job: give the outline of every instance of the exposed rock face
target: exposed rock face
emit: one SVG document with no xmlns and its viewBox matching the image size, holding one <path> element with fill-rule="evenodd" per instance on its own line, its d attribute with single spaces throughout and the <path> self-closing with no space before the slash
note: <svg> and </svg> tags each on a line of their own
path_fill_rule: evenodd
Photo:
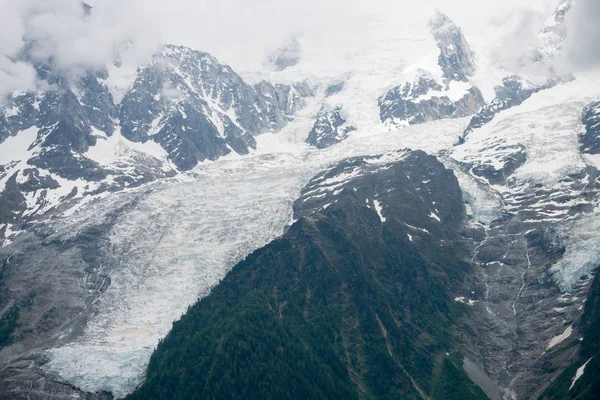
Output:
<svg viewBox="0 0 600 400">
<path fill-rule="evenodd" d="M 457 118 L 472 115 L 481 109 L 485 102 L 479 89 L 468 85 L 463 88 L 463 93 L 453 98 L 448 97 L 454 95 L 448 93 L 441 84 L 436 82 L 429 74 L 422 72 L 413 83 L 408 82 L 402 86 L 395 87 L 379 100 L 381 121 L 389 125 L 396 125 L 404 123 L 411 124 L 419 124 L 431 121 L 450 118 Z"/>
<path fill-rule="evenodd" d="M 17 174 L 15 173 L 6 180 L 4 191 L 0 195 L 0 223 L 7 224 L 12 224 L 18 221 L 23 213 L 27 210 L 27 205 L 26 200 L 19 188 L 16 180 Z M 2 233 L 2 238 L 5 236 Z"/>
<path fill-rule="evenodd" d="M 339 93 L 343 90 L 345 86 L 345 82 L 343 81 L 339 81 L 333 83 L 328 86 L 325 93 L 327 97 L 332 96 Z"/>
<path fill-rule="evenodd" d="M 135 142 L 151 140 L 159 143 L 169 154 L 170 158 L 179 169 L 186 170 L 192 168 L 200 161 L 207 159 L 214 160 L 234 150 L 239 153 L 246 154 L 250 148 L 255 146 L 254 138 L 248 134 L 225 113 L 229 110 L 214 110 L 205 99 L 204 77 L 199 73 L 208 70 L 208 77 L 214 79 L 215 72 L 210 68 L 220 70 L 224 68 L 212 57 L 204 53 L 188 52 L 178 48 L 167 48 L 159 55 L 155 56 L 152 66 L 145 68 L 140 72 L 132 89 L 124 98 L 120 108 L 120 116 L 123 136 Z M 220 92 L 213 94 L 220 97 L 222 89 L 224 97 L 231 96 L 229 85 L 234 86 L 242 83 L 240 78 L 235 75 L 224 78 L 223 86 L 214 88 Z M 229 107 L 234 99 L 226 98 L 229 102 Z M 197 79 L 194 83 L 191 78 Z"/>
<path fill-rule="evenodd" d="M 278 131 L 291 119 L 295 110 L 303 105 L 301 92 L 289 86 L 274 86 L 266 82 L 253 86 L 246 84 L 229 66 L 222 64 L 208 54 L 181 47 L 167 46 L 154 56 L 152 65 L 141 70 L 133 86 L 120 105 L 120 117 L 123 135 L 133 141 L 146 141 L 151 139 L 167 150 L 171 159 L 179 169 L 186 170 L 207 159 L 214 160 L 233 151 L 239 154 L 247 154 L 250 148 L 255 148 L 254 135 L 267 131 Z"/>
<path fill-rule="evenodd" d="M 595 102 L 587 106 L 584 111 L 582 121 L 586 129 L 579 139 L 580 143 L 580 149 L 583 153 L 592 154 L 600 154 L 600 102 Z"/>
<path fill-rule="evenodd" d="M 443 82 L 437 82 L 431 72 L 420 70 L 412 82 L 407 82 L 390 90 L 386 95 L 379 99 L 380 118 L 383 123 L 391 127 L 407 124 L 418 124 L 441 119 L 466 117 L 475 114 L 485 105 L 485 101 L 479 89 L 472 85 L 468 78 L 476 72 L 475 58 L 461 30 L 445 15 L 438 12 L 431 20 L 429 25 L 440 52 L 438 62 L 443 78 Z"/>
<path fill-rule="evenodd" d="M 320 149 L 325 148 L 340 142 L 348 137 L 348 134 L 357 128 L 353 125 L 348 123 L 343 114 L 343 109 L 340 105 L 331 110 L 324 106 L 319 112 L 315 123 L 308 137 L 307 142 L 312 145 Z"/>
<path fill-rule="evenodd" d="M 115 107 L 105 101 L 110 99 L 107 89 L 98 84 L 97 77 L 84 76 L 75 89 L 61 83 L 48 91 L 37 93 L 16 93 L 8 99 L 4 114 L 8 123 L 5 130 L 0 136 L 5 140 L 11 136 L 16 136 L 20 132 L 33 128 L 37 128 L 37 141 L 30 145 L 39 149 L 33 158 L 29 159 L 29 164 L 49 171 L 67 179 L 76 179 L 84 176 L 89 180 L 100 180 L 107 174 L 90 160 L 81 160 L 77 155 L 85 152 L 97 142 L 91 128 L 95 127 L 110 135 L 114 129 L 111 119 Z M 80 101 L 72 89 L 76 90 L 81 97 Z"/>
<path fill-rule="evenodd" d="M 497 383 L 496 399 L 539 398 L 564 371 L 570 375 L 586 361 L 579 357 L 580 320 L 583 312 L 583 301 L 591 283 L 589 272 L 597 266 L 594 235 L 581 234 L 595 229 L 597 200 L 600 188 L 597 169 L 582 162 L 576 147 L 569 149 L 569 154 L 554 159 L 568 166 L 568 173 L 563 172 L 554 180 L 545 177 L 552 169 L 551 165 L 540 167 L 533 174 L 525 172 L 533 163 L 540 162 L 539 150 L 516 133 L 535 129 L 535 135 L 548 135 L 553 129 L 545 129 L 560 121 L 557 139 L 573 133 L 578 127 L 576 104 L 558 104 L 504 118 L 491 127 L 476 146 L 468 141 L 465 146 L 472 146 L 468 157 L 460 158 L 464 163 L 457 167 L 461 182 L 475 178 L 475 182 L 484 182 L 487 193 L 486 206 L 497 214 L 481 220 L 478 246 L 474 249 L 473 263 L 480 268 L 478 283 L 464 289 L 465 293 L 484 287 L 484 297 L 475 299 L 474 313 L 467 323 L 478 335 L 465 346 L 465 354 Z M 595 124 L 589 119 L 591 106 L 586 108 L 588 132 L 580 136 L 581 146 Z M 564 151 L 561 144 L 549 143 L 545 151 Z M 576 233 L 579 243 L 574 244 L 572 239 L 564 234 L 569 226 L 569 235 Z M 574 255 L 574 248 L 586 250 Z M 512 131 L 517 136 L 506 135 Z"/>
<path fill-rule="evenodd" d="M 440 51 L 438 62 L 443 72 L 445 78 L 449 81 L 461 81 L 468 82 L 468 77 L 473 75 L 476 70 L 475 57 L 462 32 L 462 30 L 447 16 L 439 12 L 430 20 L 429 26 Z"/>
</svg>

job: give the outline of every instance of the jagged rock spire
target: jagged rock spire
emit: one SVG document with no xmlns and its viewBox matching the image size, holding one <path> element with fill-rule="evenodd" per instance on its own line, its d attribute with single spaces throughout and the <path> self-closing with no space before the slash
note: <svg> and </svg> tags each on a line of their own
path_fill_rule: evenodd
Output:
<svg viewBox="0 0 600 400">
<path fill-rule="evenodd" d="M 476 68 L 475 63 L 475 57 L 460 28 L 446 15 L 438 10 L 429 23 L 430 29 L 435 39 L 440 52 L 438 63 L 442 70 L 445 78 L 449 81 L 451 80 L 460 81 L 468 81 L 468 76 L 472 76 L 475 72 Z"/>
</svg>

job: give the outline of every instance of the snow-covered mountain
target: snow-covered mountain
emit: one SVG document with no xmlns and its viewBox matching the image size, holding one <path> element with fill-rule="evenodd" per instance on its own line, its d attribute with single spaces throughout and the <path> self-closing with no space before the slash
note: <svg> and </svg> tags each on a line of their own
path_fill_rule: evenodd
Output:
<svg viewBox="0 0 600 400">
<path fill-rule="evenodd" d="M 273 85 L 267 82 L 249 85 L 228 66 L 218 62 L 214 57 L 185 47 L 165 46 L 153 56 L 148 65 L 139 66 L 133 77 L 125 80 L 118 66 L 109 66 L 110 72 L 86 73 L 74 82 L 53 73 L 50 65 L 36 65 L 49 88 L 35 92 L 14 92 L 6 99 L 0 121 L 0 138 L 2 142 L 0 174 L 1 193 L 0 236 L 3 240 L 19 229 L 18 225 L 54 211 L 67 203 L 141 185 L 157 179 L 170 177 L 194 167 L 200 162 L 232 154 L 244 155 L 256 147 L 255 135 L 278 131 L 291 121 L 312 94 L 312 89 L 305 81 L 292 85 Z"/>
<path fill-rule="evenodd" d="M 190 304 L 207 295 L 237 262 L 282 234 L 295 218 L 304 218 L 335 203 L 342 190 L 351 191 L 377 213 L 381 223 L 402 219 L 409 239 L 423 254 L 444 252 L 445 241 L 460 240 L 471 252 L 465 259 L 477 273 L 453 288 L 455 300 L 468 306 L 462 350 L 467 374 L 492 399 L 536 398 L 562 372 L 575 361 L 585 297 L 600 261 L 598 250 L 600 145 L 600 72 L 558 74 L 553 67 L 568 34 L 565 20 L 575 1 L 562 0 L 535 41 L 518 59 L 522 69 L 509 70 L 488 57 L 450 17 L 437 11 L 425 25 L 428 36 L 379 40 L 328 69 L 313 67 L 308 40 L 295 35 L 269 55 L 265 70 L 237 72 L 208 53 L 167 44 L 134 70 L 118 63 L 66 78 L 49 63 L 34 63 L 41 83 L 37 91 L 14 91 L 1 103 L 0 124 L 0 327 L 15 313 L 19 319 L 4 346 L 0 340 L 0 389 L 0 396 L 123 398 L 141 382 L 153 349 Z M 437 158 L 458 179 L 468 219 L 459 221 L 434 198 L 431 187 L 445 174 L 416 162 L 427 153 Z M 406 204 L 418 198 L 419 210 L 404 209 L 385 187 L 386 174 L 406 186 Z M 361 178 L 379 173 L 375 189 Z M 453 225 L 452 235 L 445 231 L 447 222 Z"/>
</svg>

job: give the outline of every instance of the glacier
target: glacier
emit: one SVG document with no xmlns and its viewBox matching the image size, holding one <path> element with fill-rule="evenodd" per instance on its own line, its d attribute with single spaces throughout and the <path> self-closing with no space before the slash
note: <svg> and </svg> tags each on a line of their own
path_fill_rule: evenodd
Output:
<svg viewBox="0 0 600 400">
<path fill-rule="evenodd" d="M 57 373 L 61 379 L 89 392 L 109 391 L 119 398 L 132 391 L 140 381 L 152 351 L 159 339 L 167 334 L 173 321 L 177 319 L 198 299 L 205 296 L 225 275 L 231 267 L 254 249 L 261 247 L 281 234 L 292 218 L 292 205 L 301 187 L 312 175 L 311 169 L 286 157 L 270 157 L 265 155 L 244 161 L 228 161 L 197 170 L 192 176 L 159 185 L 133 203 L 130 211 L 121 216 L 111 229 L 109 259 L 104 261 L 112 266 L 110 275 L 111 285 L 99 300 L 99 311 L 88 323 L 81 339 L 66 346 L 48 350 L 51 361 L 45 366 L 50 373 Z M 103 201 L 80 211 L 91 213 L 104 206 Z"/>
</svg>

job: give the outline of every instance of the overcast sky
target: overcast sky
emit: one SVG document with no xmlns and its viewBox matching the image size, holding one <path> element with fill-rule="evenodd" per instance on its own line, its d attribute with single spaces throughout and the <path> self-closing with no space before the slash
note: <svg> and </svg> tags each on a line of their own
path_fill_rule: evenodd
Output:
<svg viewBox="0 0 600 400">
<path fill-rule="evenodd" d="M 541 26 L 543 15 L 548 16 L 559 0 L 454 0 L 296 0 L 93 0 L 94 11 L 91 16 L 85 17 L 79 0 L 0 0 L 0 93 L 16 88 L 32 88 L 34 75 L 30 67 L 10 60 L 28 40 L 35 40 L 34 56 L 44 59 L 51 56 L 64 71 L 101 67 L 113 59 L 116 47 L 126 42 L 135 43 L 128 56 L 133 63 L 143 61 L 161 43 L 182 44 L 211 53 L 239 70 L 250 70 L 259 68 L 267 53 L 277 47 L 288 35 L 301 35 L 317 47 L 312 53 L 323 54 L 351 52 L 357 45 L 368 45 L 370 37 L 393 34 L 397 37 L 418 37 L 426 35 L 427 19 L 438 9 L 450 15 L 472 41 L 490 36 L 492 30 L 519 39 L 504 46 L 503 53 L 514 49 Z M 587 65 L 599 61 L 600 30 L 598 26 L 600 5 L 599 0 L 579 0 L 569 24 L 572 34 L 568 53 L 580 63 Z M 388 27 L 378 31 L 379 25 Z"/>
<path fill-rule="evenodd" d="M 600 0 L 579 0 L 574 8 L 572 13 L 567 20 L 568 24 L 569 36 L 567 40 L 567 49 L 565 56 L 569 62 L 579 68 L 588 67 L 596 67 L 600 66 Z"/>
</svg>

